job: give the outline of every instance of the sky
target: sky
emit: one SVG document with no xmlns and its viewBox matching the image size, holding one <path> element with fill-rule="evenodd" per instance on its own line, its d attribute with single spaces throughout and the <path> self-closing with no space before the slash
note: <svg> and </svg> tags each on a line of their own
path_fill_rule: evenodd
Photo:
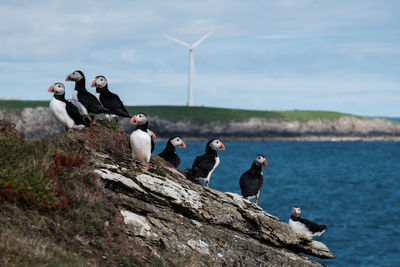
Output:
<svg viewBox="0 0 400 267">
<path fill-rule="evenodd" d="M 204 106 L 265 110 L 327 110 L 374 116 L 400 116 L 400 1 L 394 0 L 293 0 L 259 1 L 215 0 L 177 1 L 173 0 L 137 1 L 16 1 L 0 0 L 0 98 L 17 98 L 37 100 L 48 100 L 52 97 L 46 90 L 52 83 L 62 81 L 66 86 L 66 97 L 71 98 L 74 85 L 64 81 L 68 74 L 77 69 L 84 71 L 88 90 L 94 92 L 90 85 L 95 76 L 103 75 L 107 78 L 110 90 L 118 94 L 126 105 L 187 105 L 188 49 L 165 38 L 165 34 L 192 44 L 212 30 L 211 36 L 194 49 L 195 71 L 193 81 L 195 105 Z"/>
</svg>

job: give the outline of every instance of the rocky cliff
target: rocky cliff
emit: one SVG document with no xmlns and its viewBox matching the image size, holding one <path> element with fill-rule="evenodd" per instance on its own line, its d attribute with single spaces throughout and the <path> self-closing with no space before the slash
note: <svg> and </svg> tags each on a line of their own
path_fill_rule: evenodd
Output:
<svg viewBox="0 0 400 267">
<path fill-rule="evenodd" d="M 211 136 L 222 138 L 226 140 L 342 140 L 400 140 L 400 123 L 396 123 L 378 119 L 372 119 L 360 118 L 352 116 L 344 116 L 336 120 L 315 120 L 305 121 L 252 118 L 246 121 L 231 121 L 227 123 L 214 122 L 202 125 L 187 121 L 175 122 L 153 117 L 149 114 L 151 119 L 150 127 L 156 132 L 158 137 L 165 138 L 175 135 L 181 136 L 187 140 L 192 139 L 207 139 Z M 0 110 L 0 118 L 4 118 L 10 120 L 15 123 L 19 133 L 26 138 L 33 139 L 43 137 L 54 136 L 64 132 L 64 130 L 55 120 L 50 114 L 48 108 L 40 107 L 36 108 L 25 108 L 21 110 Z M 133 128 L 125 118 L 121 123 L 126 132 L 131 132 Z"/>
<path fill-rule="evenodd" d="M 99 246 L 97 242 L 108 236 L 108 246 L 116 246 L 115 242 L 123 244 L 128 248 L 130 243 L 136 244 L 138 262 L 142 265 L 155 266 L 154 261 L 164 265 L 193 266 L 323 266 L 319 262 L 305 256 L 303 254 L 330 259 L 335 257 L 324 244 L 296 235 L 287 224 L 236 194 L 208 189 L 198 183 L 187 180 L 184 172 L 177 170 L 157 156 L 152 156 L 149 173 L 142 171 L 140 167 L 133 168 L 128 149 L 128 137 L 120 127 L 116 129 L 98 126 L 88 129 L 72 131 L 47 141 L 51 143 L 44 155 L 48 155 L 51 149 L 59 152 L 67 149 L 82 156 L 85 161 L 85 173 L 92 173 L 91 177 L 101 181 L 101 187 L 90 186 L 91 193 L 82 190 L 77 196 L 71 196 L 73 205 L 61 213 L 41 214 L 42 218 L 20 227 L 30 227 L 44 235 L 45 231 L 44 226 L 54 228 L 47 239 L 57 237 L 57 244 L 65 239 L 64 249 L 75 251 L 71 245 L 75 242 L 80 249 L 74 253 L 87 253 L 87 255 L 98 255 L 91 251 L 91 245 L 102 252 L 104 256 L 92 261 L 92 265 L 119 265 L 136 266 L 125 261 L 113 262 L 116 252 L 112 254 L 105 244 Z M 65 217 L 75 209 L 79 209 L 79 202 L 73 202 L 73 198 L 89 197 L 90 193 L 101 197 L 98 201 L 113 211 L 112 216 L 107 219 L 103 215 L 97 231 L 88 236 L 86 231 L 75 230 L 70 234 L 63 233 L 63 225 L 74 218 Z M 16 217 L 15 209 L 0 202 L 0 211 L 3 219 Z M 20 210 L 20 217 L 32 216 L 25 208 Z M 88 185 L 72 184 L 72 188 L 79 189 Z M 6 238 L 1 233 L 0 241 Z M 120 254 L 127 253 L 121 248 Z M 116 228 L 120 223 L 123 228 Z M 3 248 L 0 242 L 0 253 Z M 1 128 L 7 129 L 8 124 Z"/>
</svg>

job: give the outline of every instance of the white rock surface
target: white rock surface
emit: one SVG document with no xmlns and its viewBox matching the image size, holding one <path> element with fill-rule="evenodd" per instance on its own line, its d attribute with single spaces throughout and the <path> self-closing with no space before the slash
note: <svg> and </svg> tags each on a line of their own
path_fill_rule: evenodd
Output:
<svg viewBox="0 0 400 267">
<path fill-rule="evenodd" d="M 139 174 L 136 178 L 139 183 L 145 188 L 152 192 L 162 195 L 165 198 L 171 199 L 171 202 L 177 204 L 190 207 L 196 210 L 200 209 L 203 206 L 201 202 L 201 198 L 199 194 L 193 190 L 187 189 L 183 187 L 179 184 L 173 181 L 167 179 L 163 180 L 156 178 L 146 174 Z"/>
<path fill-rule="evenodd" d="M 150 222 L 148 221 L 146 217 L 137 214 L 127 210 L 122 210 L 120 211 L 124 219 L 125 224 L 129 226 L 130 226 L 131 231 L 132 229 L 135 235 L 150 238 L 157 238 L 156 234 L 151 232 L 152 227 L 151 226 Z"/>
<path fill-rule="evenodd" d="M 191 240 L 187 241 L 188 246 L 192 248 L 192 249 L 197 251 L 201 254 L 205 255 L 209 255 L 210 253 L 208 248 L 208 244 L 205 242 L 201 240 L 197 240 L 189 239 Z"/>
<path fill-rule="evenodd" d="M 99 175 L 102 179 L 109 180 L 116 182 L 119 182 L 130 188 L 137 190 L 143 193 L 147 193 L 144 190 L 131 179 L 117 173 L 111 172 L 110 170 L 106 169 L 98 169 L 94 170 L 94 172 Z"/>
</svg>

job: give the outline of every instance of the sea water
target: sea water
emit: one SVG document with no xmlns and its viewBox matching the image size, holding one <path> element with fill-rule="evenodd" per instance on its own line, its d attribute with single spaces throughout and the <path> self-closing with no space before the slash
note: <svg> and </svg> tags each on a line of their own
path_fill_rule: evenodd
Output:
<svg viewBox="0 0 400 267">
<path fill-rule="evenodd" d="M 322 236 L 313 238 L 326 244 L 337 257 L 332 260 L 318 260 L 331 266 L 400 266 L 400 142 L 224 142 L 227 150 L 219 152 L 221 162 L 211 177 L 210 187 L 225 192 L 240 193 L 239 180 L 242 173 L 249 169 L 257 154 L 266 155 L 268 165 L 264 170 L 264 184 L 261 190 L 259 204 L 265 211 L 279 217 L 282 222 L 288 222 L 293 204 L 302 207 L 302 217 L 328 226 L 327 230 Z M 187 142 L 187 149 L 176 148 L 181 160 L 180 169 L 190 168 L 195 156 L 205 153 L 205 142 Z M 155 153 L 161 152 L 166 142 L 157 142 Z"/>
</svg>

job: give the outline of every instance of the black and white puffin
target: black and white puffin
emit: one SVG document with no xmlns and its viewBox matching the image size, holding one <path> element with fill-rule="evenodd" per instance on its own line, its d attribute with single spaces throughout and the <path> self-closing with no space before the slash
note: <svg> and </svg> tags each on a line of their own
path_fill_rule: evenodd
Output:
<svg viewBox="0 0 400 267">
<path fill-rule="evenodd" d="M 147 131 L 151 138 L 151 152 L 153 152 L 155 148 L 155 144 L 154 142 L 157 138 L 155 133 L 149 129 L 147 129 Z"/>
<path fill-rule="evenodd" d="M 105 77 L 100 75 L 95 77 L 91 85 L 91 87 L 96 87 L 96 96 L 100 102 L 104 107 L 108 109 L 110 115 L 114 117 L 131 117 L 124 106 L 118 95 L 113 93 L 109 91 L 107 81 Z"/>
<path fill-rule="evenodd" d="M 108 114 L 108 110 L 102 106 L 100 102 L 93 94 L 89 93 L 86 89 L 85 83 L 86 81 L 83 72 L 78 70 L 73 72 L 66 77 L 66 81 L 71 81 L 75 82 L 75 87 L 73 95 L 73 103 L 77 106 L 80 113 L 84 116 L 88 117 L 92 121 L 91 115 L 96 116 L 94 115 L 104 113 Z"/>
<path fill-rule="evenodd" d="M 263 184 L 263 176 L 262 167 L 267 166 L 267 162 L 265 156 L 261 155 L 257 155 L 257 156 L 252 165 L 250 169 L 243 173 L 241 177 L 239 182 L 241 190 L 242 197 L 249 200 L 255 197 L 256 201 L 256 204 L 258 204 L 260 190 Z"/>
<path fill-rule="evenodd" d="M 213 138 L 208 141 L 206 148 L 206 154 L 196 157 L 191 169 L 188 169 L 188 179 L 199 179 L 204 180 L 207 187 L 209 187 L 210 178 L 215 168 L 219 165 L 220 161 L 217 150 L 225 150 L 224 144 L 218 139 Z"/>
<path fill-rule="evenodd" d="M 130 124 L 137 124 L 136 130 L 131 133 L 130 138 L 130 145 L 132 153 L 133 161 L 134 166 L 136 167 L 136 161 L 140 161 L 146 165 L 145 170 L 147 171 L 151 156 L 152 143 L 152 139 L 156 135 L 152 136 L 149 130 L 148 132 L 148 119 L 146 113 L 139 113 L 131 117 Z"/>
<path fill-rule="evenodd" d="M 306 219 L 300 218 L 301 212 L 301 208 L 297 206 L 293 206 L 295 207 L 292 207 L 292 212 L 291 216 L 289 220 L 289 225 L 297 234 L 304 235 L 310 238 L 314 236 L 320 236 L 326 231 L 327 227 L 326 225 L 320 225 Z"/>
<path fill-rule="evenodd" d="M 78 110 L 76 106 L 69 101 L 65 99 L 65 86 L 61 83 L 55 83 L 48 88 L 48 92 L 54 93 L 53 97 L 50 102 L 49 107 L 51 113 L 59 123 L 61 123 L 65 128 L 67 132 L 70 129 L 75 128 L 80 129 L 86 126 L 89 126 L 89 121 L 82 117 Z"/>
<path fill-rule="evenodd" d="M 176 147 L 186 148 L 186 144 L 184 142 L 181 138 L 176 136 L 177 137 L 170 137 L 168 141 L 164 150 L 160 153 L 158 155 L 166 161 L 170 163 L 176 168 L 178 167 L 180 163 L 180 159 L 176 152 Z"/>
</svg>

